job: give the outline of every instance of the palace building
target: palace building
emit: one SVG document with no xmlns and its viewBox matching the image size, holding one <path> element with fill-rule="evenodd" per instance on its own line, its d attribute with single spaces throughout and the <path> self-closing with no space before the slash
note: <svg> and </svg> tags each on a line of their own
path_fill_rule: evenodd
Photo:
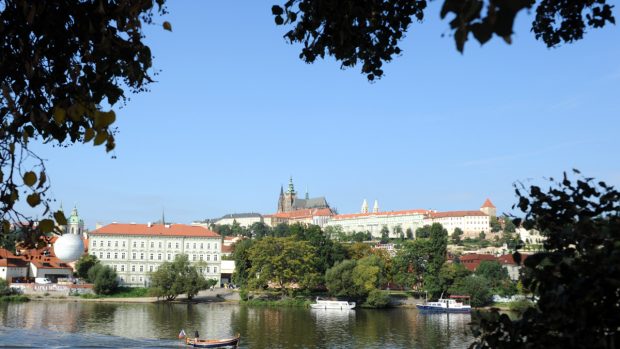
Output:
<svg viewBox="0 0 620 349">
<path fill-rule="evenodd" d="M 118 275 L 122 285 L 131 286 L 149 286 L 149 273 L 155 271 L 164 262 L 172 262 L 178 254 L 188 254 L 189 261 L 196 264 L 199 271 L 208 279 L 216 279 L 220 284 L 221 268 L 221 236 L 205 227 L 180 224 L 120 224 L 114 223 L 99 228 L 90 234 L 89 243 L 89 253 L 97 257 L 100 262 L 113 268 Z"/>
</svg>

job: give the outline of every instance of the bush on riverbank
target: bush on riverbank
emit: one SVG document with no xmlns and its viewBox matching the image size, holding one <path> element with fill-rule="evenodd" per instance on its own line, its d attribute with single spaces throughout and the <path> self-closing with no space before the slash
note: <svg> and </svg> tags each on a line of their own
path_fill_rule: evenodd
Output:
<svg viewBox="0 0 620 349">
<path fill-rule="evenodd" d="M 255 299 L 242 300 L 241 303 L 246 305 L 257 306 L 282 307 L 309 307 L 311 301 L 307 299 L 303 298 L 287 298 L 275 300 L 271 299 L 263 299 L 253 298 Z"/>
<path fill-rule="evenodd" d="M 535 305 L 532 301 L 525 299 L 521 300 L 519 300 L 510 302 L 507 304 L 509 309 L 520 314 L 524 313 L 527 309 L 535 307 Z"/>
<path fill-rule="evenodd" d="M 7 295 L 5 296 L 0 296 L 0 302 L 26 302 L 30 301 L 30 298 L 24 295 Z"/>
<path fill-rule="evenodd" d="M 80 297 L 86 299 L 109 298 L 129 298 L 148 297 L 148 288 L 132 287 L 118 287 L 115 293 L 107 295 L 85 294 L 80 295 Z"/>
<path fill-rule="evenodd" d="M 389 306 L 390 302 L 390 295 L 387 293 L 380 290 L 374 290 L 369 293 L 365 303 L 362 304 L 362 307 L 369 308 L 385 308 Z"/>
</svg>

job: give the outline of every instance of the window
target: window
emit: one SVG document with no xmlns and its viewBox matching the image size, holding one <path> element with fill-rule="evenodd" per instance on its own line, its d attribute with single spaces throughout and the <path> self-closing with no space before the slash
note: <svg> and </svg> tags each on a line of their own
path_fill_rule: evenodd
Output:
<svg viewBox="0 0 620 349">
<path fill-rule="evenodd" d="M 118 253 L 114 253 L 114 259 L 118 259 Z"/>
<path fill-rule="evenodd" d="M 152 272 L 153 272 L 153 266 L 149 266 L 149 271 Z"/>
<path fill-rule="evenodd" d="M 176 243 L 176 249 L 180 248 L 179 247 L 179 243 Z"/>
<path fill-rule="evenodd" d="M 162 248 L 162 242 L 159 242 L 158 245 L 159 248 Z"/>
<path fill-rule="evenodd" d="M 192 255 L 192 260 L 195 261 L 196 261 L 196 255 L 194 255 L 196 254 Z"/>
<path fill-rule="evenodd" d="M 133 275 L 131 278 L 132 283 L 134 280 L 135 282 L 135 278 Z"/>
<path fill-rule="evenodd" d="M 199 257 L 200 261 L 204 260 L 203 259 L 203 257 L 202 253 Z"/>
<path fill-rule="evenodd" d="M 217 255 L 214 255 L 213 258 L 214 261 L 217 261 L 218 257 Z"/>
<path fill-rule="evenodd" d="M 134 272 L 135 272 L 135 265 L 132 265 L 131 267 L 131 271 Z M 132 279 L 133 281 L 133 276 Z"/>
<path fill-rule="evenodd" d="M 169 252 L 167 255 L 167 260 L 171 260 L 171 255 Z"/>
<path fill-rule="evenodd" d="M 142 282 L 143 281 L 143 277 L 139 277 L 139 281 Z"/>
<path fill-rule="evenodd" d="M 207 249 L 210 249 L 210 243 L 207 243 Z"/>
<path fill-rule="evenodd" d="M 143 265 L 140 265 L 139 270 L 141 272 L 143 272 L 144 268 L 143 269 Z"/>
<path fill-rule="evenodd" d="M 125 259 L 125 253 L 121 253 L 121 259 Z"/>
<path fill-rule="evenodd" d="M 107 241 L 107 246 L 110 247 L 111 247 L 111 241 Z"/>
<path fill-rule="evenodd" d="M 150 245 L 151 248 L 154 248 L 154 242 L 151 242 Z"/>
<path fill-rule="evenodd" d="M 208 253 L 206 256 L 206 260 L 209 261 L 210 261 L 210 256 Z"/>
<path fill-rule="evenodd" d="M 193 243 L 193 249 L 196 249 L 196 243 Z"/>
<path fill-rule="evenodd" d="M 134 259 L 135 261 L 136 257 L 136 253 L 134 253 L 136 252 L 132 253 L 132 259 Z"/>
<path fill-rule="evenodd" d="M 210 268 L 208 265 L 206 268 L 206 273 L 210 273 Z"/>
<path fill-rule="evenodd" d="M 107 252 L 106 257 L 106 259 L 110 259 L 110 252 Z"/>
<path fill-rule="evenodd" d="M 186 243 L 186 249 L 189 249 L 189 243 Z"/>
<path fill-rule="evenodd" d="M 125 271 L 125 265 L 121 265 L 120 271 L 123 272 Z"/>
<path fill-rule="evenodd" d="M 118 247 L 118 241 L 115 241 L 115 247 Z"/>
<path fill-rule="evenodd" d="M 217 267 L 214 267 L 213 270 L 214 273 L 217 273 Z"/>
<path fill-rule="evenodd" d="M 200 249 L 203 249 L 203 243 L 200 244 Z"/>
<path fill-rule="evenodd" d="M 125 247 L 126 246 L 126 242 L 124 240 L 122 243 L 122 247 Z"/>
<path fill-rule="evenodd" d="M 117 266 L 115 265 L 113 265 L 113 270 L 116 271 L 117 271 Z"/>
<path fill-rule="evenodd" d="M 168 242 L 168 248 L 171 248 L 171 242 Z"/>
<path fill-rule="evenodd" d="M 136 248 L 137 247 L 137 243 L 135 240 L 133 243 L 133 247 Z"/>
<path fill-rule="evenodd" d="M 216 243 L 214 243 L 214 249 L 217 250 L 218 248 L 218 244 Z"/>
<path fill-rule="evenodd" d="M 145 243 L 143 242 L 141 242 L 141 248 L 144 248 L 145 247 Z"/>
<path fill-rule="evenodd" d="M 97 243 L 94 239 L 93 243 L 93 247 L 96 247 Z"/>
<path fill-rule="evenodd" d="M 149 257 L 150 257 L 150 260 L 153 260 L 154 259 L 154 255 L 152 252 Z"/>
<path fill-rule="evenodd" d="M 161 260 L 162 258 L 162 254 L 160 254 L 162 253 L 158 254 L 158 260 Z"/>
<path fill-rule="evenodd" d="M 143 260 L 144 258 L 144 253 L 141 253 L 140 255 L 140 259 Z"/>
</svg>

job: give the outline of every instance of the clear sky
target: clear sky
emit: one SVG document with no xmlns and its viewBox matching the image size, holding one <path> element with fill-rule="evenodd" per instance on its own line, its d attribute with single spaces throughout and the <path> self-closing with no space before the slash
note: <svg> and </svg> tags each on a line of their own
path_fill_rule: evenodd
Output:
<svg viewBox="0 0 620 349">
<path fill-rule="evenodd" d="M 482 47 L 470 38 L 463 55 L 457 52 L 446 21 L 439 21 L 439 3 L 431 3 L 424 24 L 414 23 L 401 46 L 405 53 L 384 67 L 386 77 L 371 85 L 357 68 L 342 70 L 331 58 L 308 66 L 297 58 L 301 47 L 287 44 L 282 37 L 286 29 L 275 25 L 269 8 L 278 1 L 179 1 L 169 3 L 167 19 L 172 23 L 173 32 L 164 31 L 159 24 L 146 29 L 147 40 L 154 54 L 154 68 L 160 71 L 150 92 L 131 96 L 131 100 L 117 112 L 118 137 L 114 160 L 102 147 L 38 148 L 45 158 L 53 186 L 51 194 L 68 209 L 76 203 L 87 226 L 94 229 L 95 223 L 156 221 L 164 208 L 167 221 L 182 223 L 238 212 L 274 213 L 281 184 L 286 185 L 291 174 L 300 193 L 308 189 L 311 196 L 323 196 L 342 213 L 358 212 L 363 199 L 378 200 L 381 210 L 424 208 L 439 210 L 477 209 L 488 196 L 505 213 L 515 201 L 512 185 L 515 181 L 555 176 L 576 167 L 586 174 L 620 185 L 620 35 L 618 26 L 592 31 L 580 42 L 549 50 L 530 33 L 531 15 L 519 14 L 512 46 L 497 38 Z"/>
</svg>

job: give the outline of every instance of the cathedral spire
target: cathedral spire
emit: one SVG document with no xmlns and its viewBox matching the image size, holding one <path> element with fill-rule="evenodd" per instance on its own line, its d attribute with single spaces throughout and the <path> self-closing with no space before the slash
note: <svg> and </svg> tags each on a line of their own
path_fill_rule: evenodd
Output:
<svg viewBox="0 0 620 349">
<path fill-rule="evenodd" d="M 375 200 L 373 208 L 373 213 L 378 213 L 379 211 L 379 209 L 378 200 Z"/>
<path fill-rule="evenodd" d="M 361 213 L 368 213 L 368 204 L 366 199 L 364 199 L 362 205 L 361 209 Z"/>
<path fill-rule="evenodd" d="M 162 210 L 162 225 L 163 225 L 167 224 L 165 222 L 165 212 L 163 207 Z"/>
<path fill-rule="evenodd" d="M 291 194 L 295 194 L 294 186 L 292 176 L 291 176 L 289 180 L 288 190 L 287 193 Z"/>
<path fill-rule="evenodd" d="M 305 199 L 308 200 L 309 200 L 309 195 L 308 188 L 306 185 Z"/>
</svg>

